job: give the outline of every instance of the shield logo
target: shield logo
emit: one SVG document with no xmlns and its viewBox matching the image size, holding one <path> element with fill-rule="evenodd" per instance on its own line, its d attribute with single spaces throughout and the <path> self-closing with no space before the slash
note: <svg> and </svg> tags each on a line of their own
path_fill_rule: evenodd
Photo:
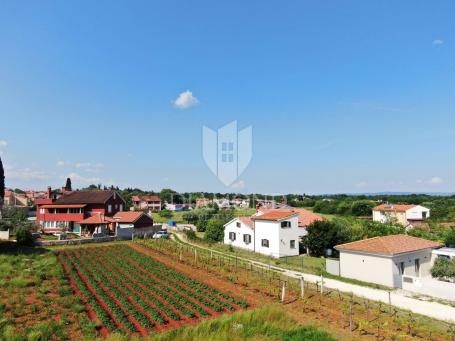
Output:
<svg viewBox="0 0 455 341">
<path fill-rule="evenodd" d="M 202 134 L 203 158 L 208 167 L 218 178 L 224 185 L 229 186 L 244 172 L 251 160 L 252 156 L 252 127 L 250 126 L 238 131 L 237 128 L 237 121 L 233 121 L 215 131 L 203 125 Z"/>
</svg>

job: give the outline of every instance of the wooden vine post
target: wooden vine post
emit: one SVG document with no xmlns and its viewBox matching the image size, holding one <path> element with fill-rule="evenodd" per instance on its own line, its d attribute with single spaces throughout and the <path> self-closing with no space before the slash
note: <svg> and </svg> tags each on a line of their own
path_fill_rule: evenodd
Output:
<svg viewBox="0 0 455 341">
<path fill-rule="evenodd" d="M 283 303 L 285 301 L 286 287 L 286 282 L 284 281 L 282 281 L 281 292 L 281 302 Z"/>
<path fill-rule="evenodd" d="M 304 281 L 304 279 L 303 275 L 300 279 L 300 285 L 301 297 L 303 300 L 304 296 L 304 290 L 305 292 L 304 283 L 305 285 Z"/>
</svg>

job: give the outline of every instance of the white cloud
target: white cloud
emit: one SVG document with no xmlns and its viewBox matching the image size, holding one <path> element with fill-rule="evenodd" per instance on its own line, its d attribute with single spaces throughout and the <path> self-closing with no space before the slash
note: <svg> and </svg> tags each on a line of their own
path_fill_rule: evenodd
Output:
<svg viewBox="0 0 455 341">
<path fill-rule="evenodd" d="M 435 45 L 442 45 L 444 42 L 444 40 L 440 39 L 437 39 L 433 40 L 432 44 Z"/>
<path fill-rule="evenodd" d="M 0 148 L 5 147 L 8 145 L 8 142 L 5 140 L 0 139 Z"/>
<path fill-rule="evenodd" d="M 444 181 L 442 178 L 435 176 L 436 177 L 432 177 L 429 182 L 431 183 L 429 184 L 435 185 L 439 185 L 445 182 Z"/>
<path fill-rule="evenodd" d="M 238 182 L 233 183 L 230 187 L 232 188 L 241 189 L 245 188 L 245 184 L 246 185 L 244 181 L 243 180 L 239 180 Z"/>
<path fill-rule="evenodd" d="M 187 90 L 179 94 L 177 98 L 173 101 L 174 106 L 180 109 L 184 109 L 197 105 L 199 102 L 197 98 L 195 97 L 191 91 Z"/>
<path fill-rule="evenodd" d="M 95 163 L 95 164 L 88 162 L 78 162 L 80 163 L 76 163 L 75 166 L 76 168 L 81 169 L 87 172 L 99 172 L 104 166 L 104 164 L 100 163 Z"/>
<path fill-rule="evenodd" d="M 85 177 L 77 173 L 73 172 L 61 178 L 67 178 L 69 177 L 72 181 L 77 182 L 91 184 L 96 184 L 101 182 L 101 179 L 97 177 Z"/>
<path fill-rule="evenodd" d="M 5 167 L 5 177 L 11 179 L 16 179 L 25 181 L 50 179 L 52 175 L 45 172 L 34 170 L 29 168 L 17 169 L 9 165 Z"/>
<path fill-rule="evenodd" d="M 57 161 L 56 166 L 61 167 L 62 167 L 69 164 L 68 162 L 62 160 L 58 160 L 60 161 Z"/>
</svg>

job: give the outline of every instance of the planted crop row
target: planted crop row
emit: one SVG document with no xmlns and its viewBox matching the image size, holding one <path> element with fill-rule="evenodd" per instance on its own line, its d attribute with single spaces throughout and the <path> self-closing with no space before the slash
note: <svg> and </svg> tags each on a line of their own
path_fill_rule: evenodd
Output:
<svg viewBox="0 0 455 341">
<path fill-rule="evenodd" d="M 204 309 L 181 295 L 171 288 L 165 286 L 155 280 L 146 274 L 141 272 L 133 267 L 129 262 L 120 257 L 116 258 L 114 263 L 111 257 L 106 257 L 106 253 L 96 252 L 96 256 L 102 259 L 106 263 L 120 271 L 128 278 L 130 284 L 134 286 L 138 286 L 145 290 L 141 293 L 148 299 L 153 302 L 156 300 L 155 296 L 150 293 L 154 293 L 162 298 L 184 315 L 191 318 L 196 316 L 193 312 L 185 308 L 183 304 L 193 309 L 201 315 L 205 316 L 209 315 Z M 147 280 L 143 280 L 145 276 Z"/>
<path fill-rule="evenodd" d="M 142 256 L 142 255 L 136 252 L 132 252 L 127 248 L 119 248 L 120 254 L 133 260 L 148 271 L 171 287 L 174 287 L 186 294 L 194 298 L 207 307 L 217 312 L 222 312 L 225 308 L 232 311 L 236 309 L 229 304 L 221 301 L 214 295 L 207 295 L 206 291 L 203 290 L 198 286 L 199 282 L 192 280 L 195 282 L 188 281 L 189 278 L 171 269 L 171 271 L 166 267 L 150 258 Z M 185 286 L 179 284 L 184 282 Z M 205 298 L 206 294 L 208 299 Z"/>
<path fill-rule="evenodd" d="M 216 296 L 218 296 L 243 308 L 248 308 L 248 303 L 244 300 L 239 300 L 223 292 L 217 290 L 203 283 L 199 282 L 173 270 L 158 263 L 165 272 L 171 274 L 177 278 L 193 288 L 197 288 L 200 293 L 207 291 L 211 293 Z M 163 245 L 158 245 L 163 241 L 158 241 L 158 243 L 148 241 L 150 242 L 140 244 L 144 246 L 150 248 L 155 249 L 155 247 L 161 252 L 169 253 L 169 248 L 174 248 L 176 253 L 178 248 L 171 244 L 165 241 Z M 214 297 L 213 299 L 218 303 L 224 305 Z M 232 310 L 232 309 L 225 305 L 226 309 Z"/>
<path fill-rule="evenodd" d="M 109 308 L 110 311 L 120 323 L 126 327 L 128 331 L 132 332 L 136 332 L 137 330 L 133 323 L 129 320 L 123 309 L 111 298 L 109 294 L 104 291 L 100 286 L 98 281 L 95 278 L 93 274 L 85 269 L 83 263 L 78 260 L 77 256 L 73 251 L 72 255 L 73 255 L 72 261 L 75 267 L 82 273 L 89 284 L 95 289 L 96 293 L 106 304 Z"/>
<path fill-rule="evenodd" d="M 78 256 L 83 261 L 90 265 L 95 278 L 98 282 L 103 284 L 106 287 L 118 298 L 122 305 L 144 328 L 149 329 L 154 328 L 154 323 L 152 323 L 146 315 L 136 309 L 132 304 L 137 304 L 145 310 L 149 309 L 149 313 L 154 317 L 155 321 L 160 323 L 164 323 L 164 318 L 155 310 L 150 308 L 147 302 L 146 302 L 132 290 L 127 292 L 122 289 L 124 285 L 123 281 L 101 264 L 99 262 L 95 261 L 85 253 L 79 253 Z"/>
<path fill-rule="evenodd" d="M 114 332 L 119 330 L 112 319 L 101 306 L 90 290 L 86 286 L 75 269 L 73 268 L 72 264 L 65 254 L 59 253 L 59 259 L 64 263 L 69 274 L 73 279 L 76 285 L 78 290 L 85 300 L 91 307 L 101 322 L 110 332 Z"/>
<path fill-rule="evenodd" d="M 128 276 L 121 277 L 113 272 L 114 265 L 108 263 L 106 264 L 110 266 L 109 271 L 105 269 L 101 269 L 101 265 L 97 267 L 103 272 L 110 278 L 115 278 L 119 286 L 126 285 L 132 290 L 127 293 L 135 297 L 138 304 L 146 309 L 148 308 L 153 315 L 156 321 L 163 325 L 166 321 L 160 313 L 154 309 L 136 293 L 135 285 L 136 287 L 137 283 L 133 282 Z M 145 293 L 141 293 L 145 298 L 151 302 L 160 309 L 173 320 L 181 320 L 180 316 L 154 296 L 146 292 Z M 108 260 L 101 255 L 98 257 L 103 257 L 103 260 Z M 116 263 L 118 260 L 116 258 Z"/>
</svg>

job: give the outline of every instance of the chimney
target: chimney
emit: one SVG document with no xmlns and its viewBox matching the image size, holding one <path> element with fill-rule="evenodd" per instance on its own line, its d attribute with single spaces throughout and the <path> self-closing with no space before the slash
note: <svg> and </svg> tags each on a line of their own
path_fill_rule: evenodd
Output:
<svg viewBox="0 0 455 341">
<path fill-rule="evenodd" d="M 48 186 L 47 191 L 47 195 L 49 199 L 52 199 L 52 190 L 51 186 Z"/>
</svg>

